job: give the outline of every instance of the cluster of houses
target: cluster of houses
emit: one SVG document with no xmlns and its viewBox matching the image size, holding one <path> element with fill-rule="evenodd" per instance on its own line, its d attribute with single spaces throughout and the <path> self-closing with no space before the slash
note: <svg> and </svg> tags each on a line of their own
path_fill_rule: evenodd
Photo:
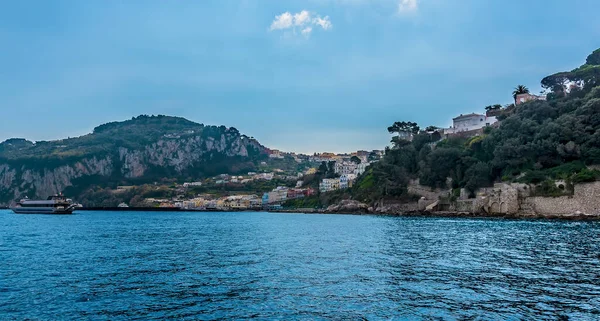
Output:
<svg viewBox="0 0 600 321">
<path fill-rule="evenodd" d="M 260 209 L 276 207 L 280 207 L 283 202 L 289 200 L 307 197 L 314 194 L 314 190 L 309 188 L 291 188 L 280 186 L 269 192 L 265 193 L 260 197 L 254 194 L 246 195 L 237 195 L 215 198 L 210 195 L 199 196 L 188 200 L 174 200 L 149 198 L 144 201 L 149 205 L 165 208 L 179 208 L 189 210 L 239 210 Z"/>
<path fill-rule="evenodd" d="M 317 163 L 334 161 L 339 162 L 348 162 L 352 157 L 356 157 L 361 160 L 361 162 L 365 163 L 373 159 L 368 159 L 371 158 L 378 159 L 384 155 L 384 150 L 376 150 L 368 151 L 361 150 L 352 153 L 338 154 L 328 152 L 320 153 L 316 153 L 312 156 L 308 156 L 308 161 L 310 162 Z"/>
<path fill-rule="evenodd" d="M 357 177 L 364 173 L 366 169 L 373 161 L 369 162 L 365 162 L 357 163 L 350 161 L 344 161 L 340 162 L 336 162 L 334 166 L 335 174 L 340 176 L 336 178 L 328 178 L 324 179 L 320 182 L 319 187 L 320 192 L 327 192 L 334 191 L 340 189 L 344 189 L 352 187 L 353 184 Z"/>
<path fill-rule="evenodd" d="M 302 198 L 310 196 L 314 194 L 314 190 L 310 188 L 291 188 L 280 186 L 271 191 L 263 194 L 262 198 L 262 202 L 263 206 L 271 206 L 282 203 L 288 200 Z"/>
<path fill-rule="evenodd" d="M 261 173 L 249 172 L 244 176 L 240 175 L 240 176 L 224 174 L 219 175 L 213 178 L 214 183 L 218 185 L 231 183 L 236 184 L 246 184 L 253 181 L 258 180 L 263 180 L 268 181 L 273 180 L 276 176 L 276 174 L 272 172 L 266 173 Z"/>
</svg>

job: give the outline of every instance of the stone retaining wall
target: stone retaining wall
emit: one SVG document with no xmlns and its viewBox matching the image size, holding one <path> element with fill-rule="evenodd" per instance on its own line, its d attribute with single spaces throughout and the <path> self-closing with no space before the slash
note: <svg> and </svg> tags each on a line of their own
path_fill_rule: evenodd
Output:
<svg viewBox="0 0 600 321">
<path fill-rule="evenodd" d="M 409 183 L 407 188 L 409 193 L 423 197 L 429 200 L 438 200 L 441 196 L 445 196 L 449 195 L 449 191 L 440 189 L 432 189 L 431 187 L 425 186 L 419 184 L 419 180 L 414 180 Z"/>
<path fill-rule="evenodd" d="M 529 197 L 522 200 L 524 207 L 531 207 L 535 213 L 543 215 L 549 215 L 572 214 L 578 212 L 593 215 L 600 215 L 600 182 L 594 182 L 574 185 L 574 196 L 550 197 Z"/>
</svg>

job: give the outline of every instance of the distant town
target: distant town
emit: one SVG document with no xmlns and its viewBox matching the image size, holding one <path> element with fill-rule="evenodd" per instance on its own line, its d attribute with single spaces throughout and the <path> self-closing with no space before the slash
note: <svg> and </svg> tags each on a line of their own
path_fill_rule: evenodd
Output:
<svg viewBox="0 0 600 321">
<path fill-rule="evenodd" d="M 269 159 L 282 159 L 291 158 L 299 164 L 310 164 L 306 170 L 293 174 L 280 169 L 267 172 L 249 172 L 245 175 L 236 175 L 222 174 L 200 181 L 187 182 L 175 186 L 180 195 L 171 199 L 157 198 L 144 198 L 143 203 L 148 206 L 166 208 L 178 208 L 190 210 L 238 210 L 261 209 L 279 209 L 285 201 L 311 196 L 318 192 L 323 193 L 351 187 L 356 178 L 364 172 L 368 166 L 383 157 L 384 150 L 360 151 L 348 154 L 322 153 L 311 155 L 288 153 L 277 150 L 269 150 Z M 236 186 L 241 186 L 262 181 L 274 181 L 287 182 L 286 186 L 278 186 L 271 190 L 260 195 L 256 194 L 240 194 L 217 197 L 213 194 L 204 194 L 200 193 L 191 198 L 184 198 L 188 191 L 207 186 L 214 187 L 221 186 L 226 189 Z M 333 171 L 336 177 L 324 179 L 320 182 L 318 190 L 304 186 L 303 178 L 316 173 L 319 165 L 324 163 L 333 167 Z M 136 188 L 136 186 L 118 186 L 115 192 L 117 193 Z M 120 207 L 128 207 L 128 204 L 122 203 Z"/>
</svg>

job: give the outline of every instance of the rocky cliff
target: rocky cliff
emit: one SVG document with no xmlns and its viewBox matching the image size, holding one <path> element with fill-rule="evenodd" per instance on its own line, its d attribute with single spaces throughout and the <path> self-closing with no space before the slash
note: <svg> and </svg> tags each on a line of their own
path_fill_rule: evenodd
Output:
<svg viewBox="0 0 600 321">
<path fill-rule="evenodd" d="M 254 169 L 257 163 L 266 158 L 266 148 L 253 139 L 241 134 L 234 128 L 207 126 L 191 122 L 181 118 L 162 116 L 141 116 L 128 121 L 106 124 L 96 128 L 92 134 L 58 141 L 33 143 L 20 139 L 12 139 L 0 144 L 0 204 L 7 204 L 26 195 L 30 197 L 45 197 L 75 186 L 80 190 L 95 184 L 119 183 L 124 184 L 142 180 L 157 180 L 165 176 L 172 178 L 200 178 L 221 173 L 246 171 Z"/>
</svg>

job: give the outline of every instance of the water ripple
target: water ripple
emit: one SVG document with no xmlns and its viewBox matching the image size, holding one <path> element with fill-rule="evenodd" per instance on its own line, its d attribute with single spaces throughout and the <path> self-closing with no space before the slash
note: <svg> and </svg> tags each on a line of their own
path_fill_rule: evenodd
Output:
<svg viewBox="0 0 600 321">
<path fill-rule="evenodd" d="M 265 213 L 193 213 L 85 212 L 69 216 L 14 215 L 0 210 L 0 314 L 3 319 L 55 320 L 59 319 L 128 320 L 168 319 L 211 320 L 251 319 L 304 320 L 500 320 L 559 320 L 600 320 L 600 223 L 589 222 L 534 221 L 426 218 L 398 218 L 365 216 L 269 214 Z"/>
</svg>

